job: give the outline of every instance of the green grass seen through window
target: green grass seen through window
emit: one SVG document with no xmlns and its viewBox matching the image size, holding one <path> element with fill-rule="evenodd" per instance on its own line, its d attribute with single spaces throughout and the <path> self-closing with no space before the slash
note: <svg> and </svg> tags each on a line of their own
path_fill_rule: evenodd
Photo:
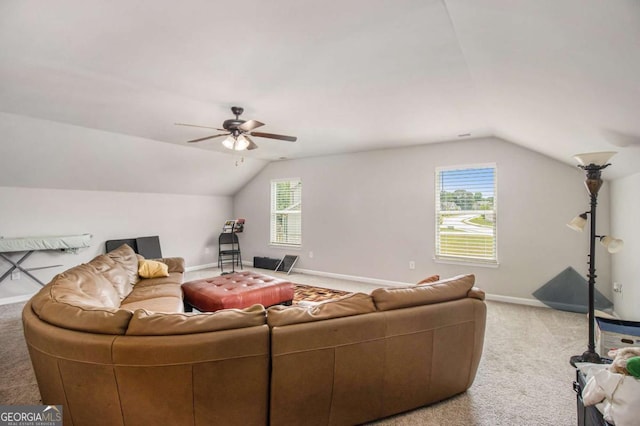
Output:
<svg viewBox="0 0 640 426">
<path fill-rule="evenodd" d="M 495 258 L 494 245 L 494 236 L 486 235 L 474 235 L 458 233 L 459 234 L 440 234 L 440 246 L 439 255 L 444 256 L 453 256 L 491 259 Z"/>
</svg>

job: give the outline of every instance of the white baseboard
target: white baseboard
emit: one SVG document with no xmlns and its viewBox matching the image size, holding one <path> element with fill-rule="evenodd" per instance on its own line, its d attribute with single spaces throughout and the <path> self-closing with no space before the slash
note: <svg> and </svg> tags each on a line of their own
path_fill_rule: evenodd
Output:
<svg viewBox="0 0 640 426">
<path fill-rule="evenodd" d="M 208 263 L 210 264 L 197 265 L 193 266 L 185 267 L 185 272 L 189 272 L 194 271 L 211 268 L 217 268 L 219 264 L 215 263 Z"/>
<path fill-rule="evenodd" d="M 325 277 L 345 280 L 350 281 L 362 282 L 372 284 L 391 287 L 396 286 L 404 286 L 411 285 L 411 283 L 379 279 L 367 277 L 354 276 L 350 275 L 333 273 L 321 271 L 310 270 L 306 269 L 294 268 L 292 271 L 294 272 L 317 276 L 321 276 Z"/>
<path fill-rule="evenodd" d="M 403 286 L 412 285 L 415 283 L 410 283 L 395 281 L 356 276 L 319 271 L 296 268 L 292 271 L 306 274 L 346 280 L 351 281 L 364 282 L 377 285 L 393 287 L 394 286 Z M 490 294 L 486 294 L 486 298 L 487 300 L 538 307 L 551 308 L 538 300 L 516 297 Z"/>
<path fill-rule="evenodd" d="M 297 268 L 293 268 L 293 272 L 325 277 L 372 284 L 391 287 L 398 286 L 406 286 L 414 283 L 410 283 L 387 280 L 342 274 Z M 548 306 L 537 300 L 506 296 L 487 294 L 485 299 L 494 301 L 549 308 Z M 22 295 L 0 298 L 0 305 L 24 302 L 28 300 L 36 294 L 35 293 Z M 211 268 L 217 268 L 217 263 L 204 264 L 186 267 L 184 271 L 188 272 Z M 252 267 L 251 261 L 245 261 L 242 265 Z"/>
<path fill-rule="evenodd" d="M 9 304 L 24 302 L 28 300 L 36 294 L 35 292 L 32 294 L 28 294 L 15 296 L 0 298 L 0 305 L 4 305 Z"/>
<path fill-rule="evenodd" d="M 538 300 L 515 297 L 498 295 L 490 294 L 486 294 L 486 300 L 503 302 L 508 303 L 524 305 L 532 306 L 537 307 L 542 307 L 551 309 L 552 308 Z"/>
<path fill-rule="evenodd" d="M 292 272 L 301 273 L 311 275 L 345 280 L 350 281 L 363 282 L 378 285 L 392 287 L 413 285 L 414 283 L 403 282 L 364 277 L 320 271 L 297 268 L 293 268 Z M 486 300 L 538 307 L 551 308 L 538 300 L 516 297 L 490 294 L 486 294 Z M 252 263 L 249 261 L 244 261 L 242 265 L 252 267 Z"/>
<path fill-rule="evenodd" d="M 293 267 L 292 272 L 338 279 L 374 284 L 384 286 L 404 286 L 412 284 L 410 283 L 401 282 L 395 281 L 385 280 L 367 277 L 363 277 L 343 274 L 332 273 L 328 272 L 304 269 Z M 253 267 L 253 263 L 250 261 L 243 261 L 242 264 L 248 267 Z"/>
<path fill-rule="evenodd" d="M 413 285 L 415 283 L 410 283 L 386 280 L 364 277 L 355 276 L 318 271 L 294 268 L 293 271 L 306 274 L 353 281 L 364 282 L 388 287 Z M 488 294 L 486 294 L 486 299 L 489 300 L 538 307 L 551 308 L 538 300 L 507 296 Z"/>
</svg>

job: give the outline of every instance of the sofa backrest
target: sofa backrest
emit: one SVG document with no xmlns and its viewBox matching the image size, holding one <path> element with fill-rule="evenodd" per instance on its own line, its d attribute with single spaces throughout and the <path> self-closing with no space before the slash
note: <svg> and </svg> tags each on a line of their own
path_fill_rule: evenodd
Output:
<svg viewBox="0 0 640 426">
<path fill-rule="evenodd" d="M 468 297 L 469 291 L 472 289 L 475 282 L 475 277 L 472 273 L 467 275 L 461 275 L 427 284 L 402 287 L 389 287 L 376 289 L 371 294 L 377 309 L 382 311 L 405 308 L 415 306 L 434 304 Z"/>
<path fill-rule="evenodd" d="M 374 312 L 375 306 L 371 296 L 361 293 L 355 293 L 339 299 L 309 307 L 276 305 L 268 309 L 267 321 L 270 327 L 289 325 L 293 324 L 317 321 L 356 315 Z"/>
<path fill-rule="evenodd" d="M 207 313 L 160 313 L 149 312 L 143 309 L 139 309 L 134 312 L 126 332 L 127 335 L 148 336 L 179 335 L 210 332 L 266 325 L 265 308 L 261 305 L 254 305 L 244 309 L 228 309 Z"/>
<path fill-rule="evenodd" d="M 44 321 L 67 329 L 104 334 L 125 334 L 132 316 L 132 311 L 120 309 L 121 301 L 132 292 L 133 286 L 140 280 L 137 271 L 139 258 L 129 246 L 125 245 L 104 255 L 99 255 L 86 264 L 79 265 L 57 275 L 34 296 L 32 305 L 35 313 Z M 179 258 L 171 266 L 177 269 L 184 268 Z"/>
<path fill-rule="evenodd" d="M 127 273 L 130 285 L 135 285 L 140 279 L 138 272 L 138 262 L 139 258 L 132 248 L 125 244 L 124 244 L 118 248 L 105 254 L 118 264 L 123 267 Z"/>
<path fill-rule="evenodd" d="M 118 294 L 120 300 L 123 300 L 132 291 L 133 287 L 131 283 L 130 276 L 126 269 L 112 258 L 106 255 L 100 255 L 89 261 L 88 265 L 92 266 L 96 271 L 110 282 Z"/>
<path fill-rule="evenodd" d="M 125 334 L 131 316 L 131 312 L 119 309 L 120 298 L 114 286 L 91 265 L 83 264 L 70 269 L 58 275 L 37 293 L 32 300 L 33 311 L 44 321 L 68 329 L 105 334 Z"/>
</svg>

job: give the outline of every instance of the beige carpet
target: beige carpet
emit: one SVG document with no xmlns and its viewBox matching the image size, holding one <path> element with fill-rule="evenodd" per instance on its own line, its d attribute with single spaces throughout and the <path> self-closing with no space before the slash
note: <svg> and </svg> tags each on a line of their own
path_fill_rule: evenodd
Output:
<svg viewBox="0 0 640 426">
<path fill-rule="evenodd" d="M 488 302 L 488 318 L 484 351 L 475 382 L 467 392 L 443 402 L 372 423 L 378 425 L 548 425 L 576 425 L 575 400 L 572 385 L 574 371 L 568 361 L 570 356 L 581 353 L 586 349 L 587 321 L 584 315 L 553 310 L 494 302 Z M 20 316 L 22 304 L 0 305 L 0 405 L 39 404 L 39 395 L 22 335 Z"/>
<path fill-rule="evenodd" d="M 0 405 L 25 405 L 40 404 L 40 396 L 24 340 L 21 319 L 21 314 L 24 303 L 0 305 L 0 352 Z"/>
</svg>

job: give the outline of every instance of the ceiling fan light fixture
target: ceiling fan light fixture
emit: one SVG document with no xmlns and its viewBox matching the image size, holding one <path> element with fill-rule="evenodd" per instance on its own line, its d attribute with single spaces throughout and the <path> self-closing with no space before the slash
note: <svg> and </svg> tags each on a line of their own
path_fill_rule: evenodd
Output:
<svg viewBox="0 0 640 426">
<path fill-rule="evenodd" d="M 243 135 L 239 135 L 236 140 L 236 144 L 235 145 L 234 150 L 239 151 L 246 150 L 248 147 L 250 143 L 249 142 Z"/>
<path fill-rule="evenodd" d="M 232 136 L 234 135 L 230 135 L 222 141 L 222 145 L 226 148 L 233 150 L 236 142 L 234 137 Z"/>
<path fill-rule="evenodd" d="M 228 149 L 238 151 L 242 151 L 247 149 L 250 144 L 249 140 L 242 135 L 238 135 L 237 137 L 233 135 L 230 135 L 222 141 L 223 146 Z"/>
<path fill-rule="evenodd" d="M 256 120 L 242 120 L 238 117 L 243 113 L 243 108 L 235 106 L 231 108 L 232 112 L 235 116 L 235 119 L 228 119 L 223 122 L 222 128 L 183 123 L 175 123 L 176 125 L 209 128 L 214 129 L 226 133 L 222 133 L 187 141 L 189 143 L 193 143 L 220 137 L 227 136 L 221 143 L 225 148 L 236 151 L 253 150 L 259 146 L 249 138 L 254 136 L 263 138 L 295 142 L 298 137 L 277 134 L 252 131 L 265 124 Z"/>
</svg>

